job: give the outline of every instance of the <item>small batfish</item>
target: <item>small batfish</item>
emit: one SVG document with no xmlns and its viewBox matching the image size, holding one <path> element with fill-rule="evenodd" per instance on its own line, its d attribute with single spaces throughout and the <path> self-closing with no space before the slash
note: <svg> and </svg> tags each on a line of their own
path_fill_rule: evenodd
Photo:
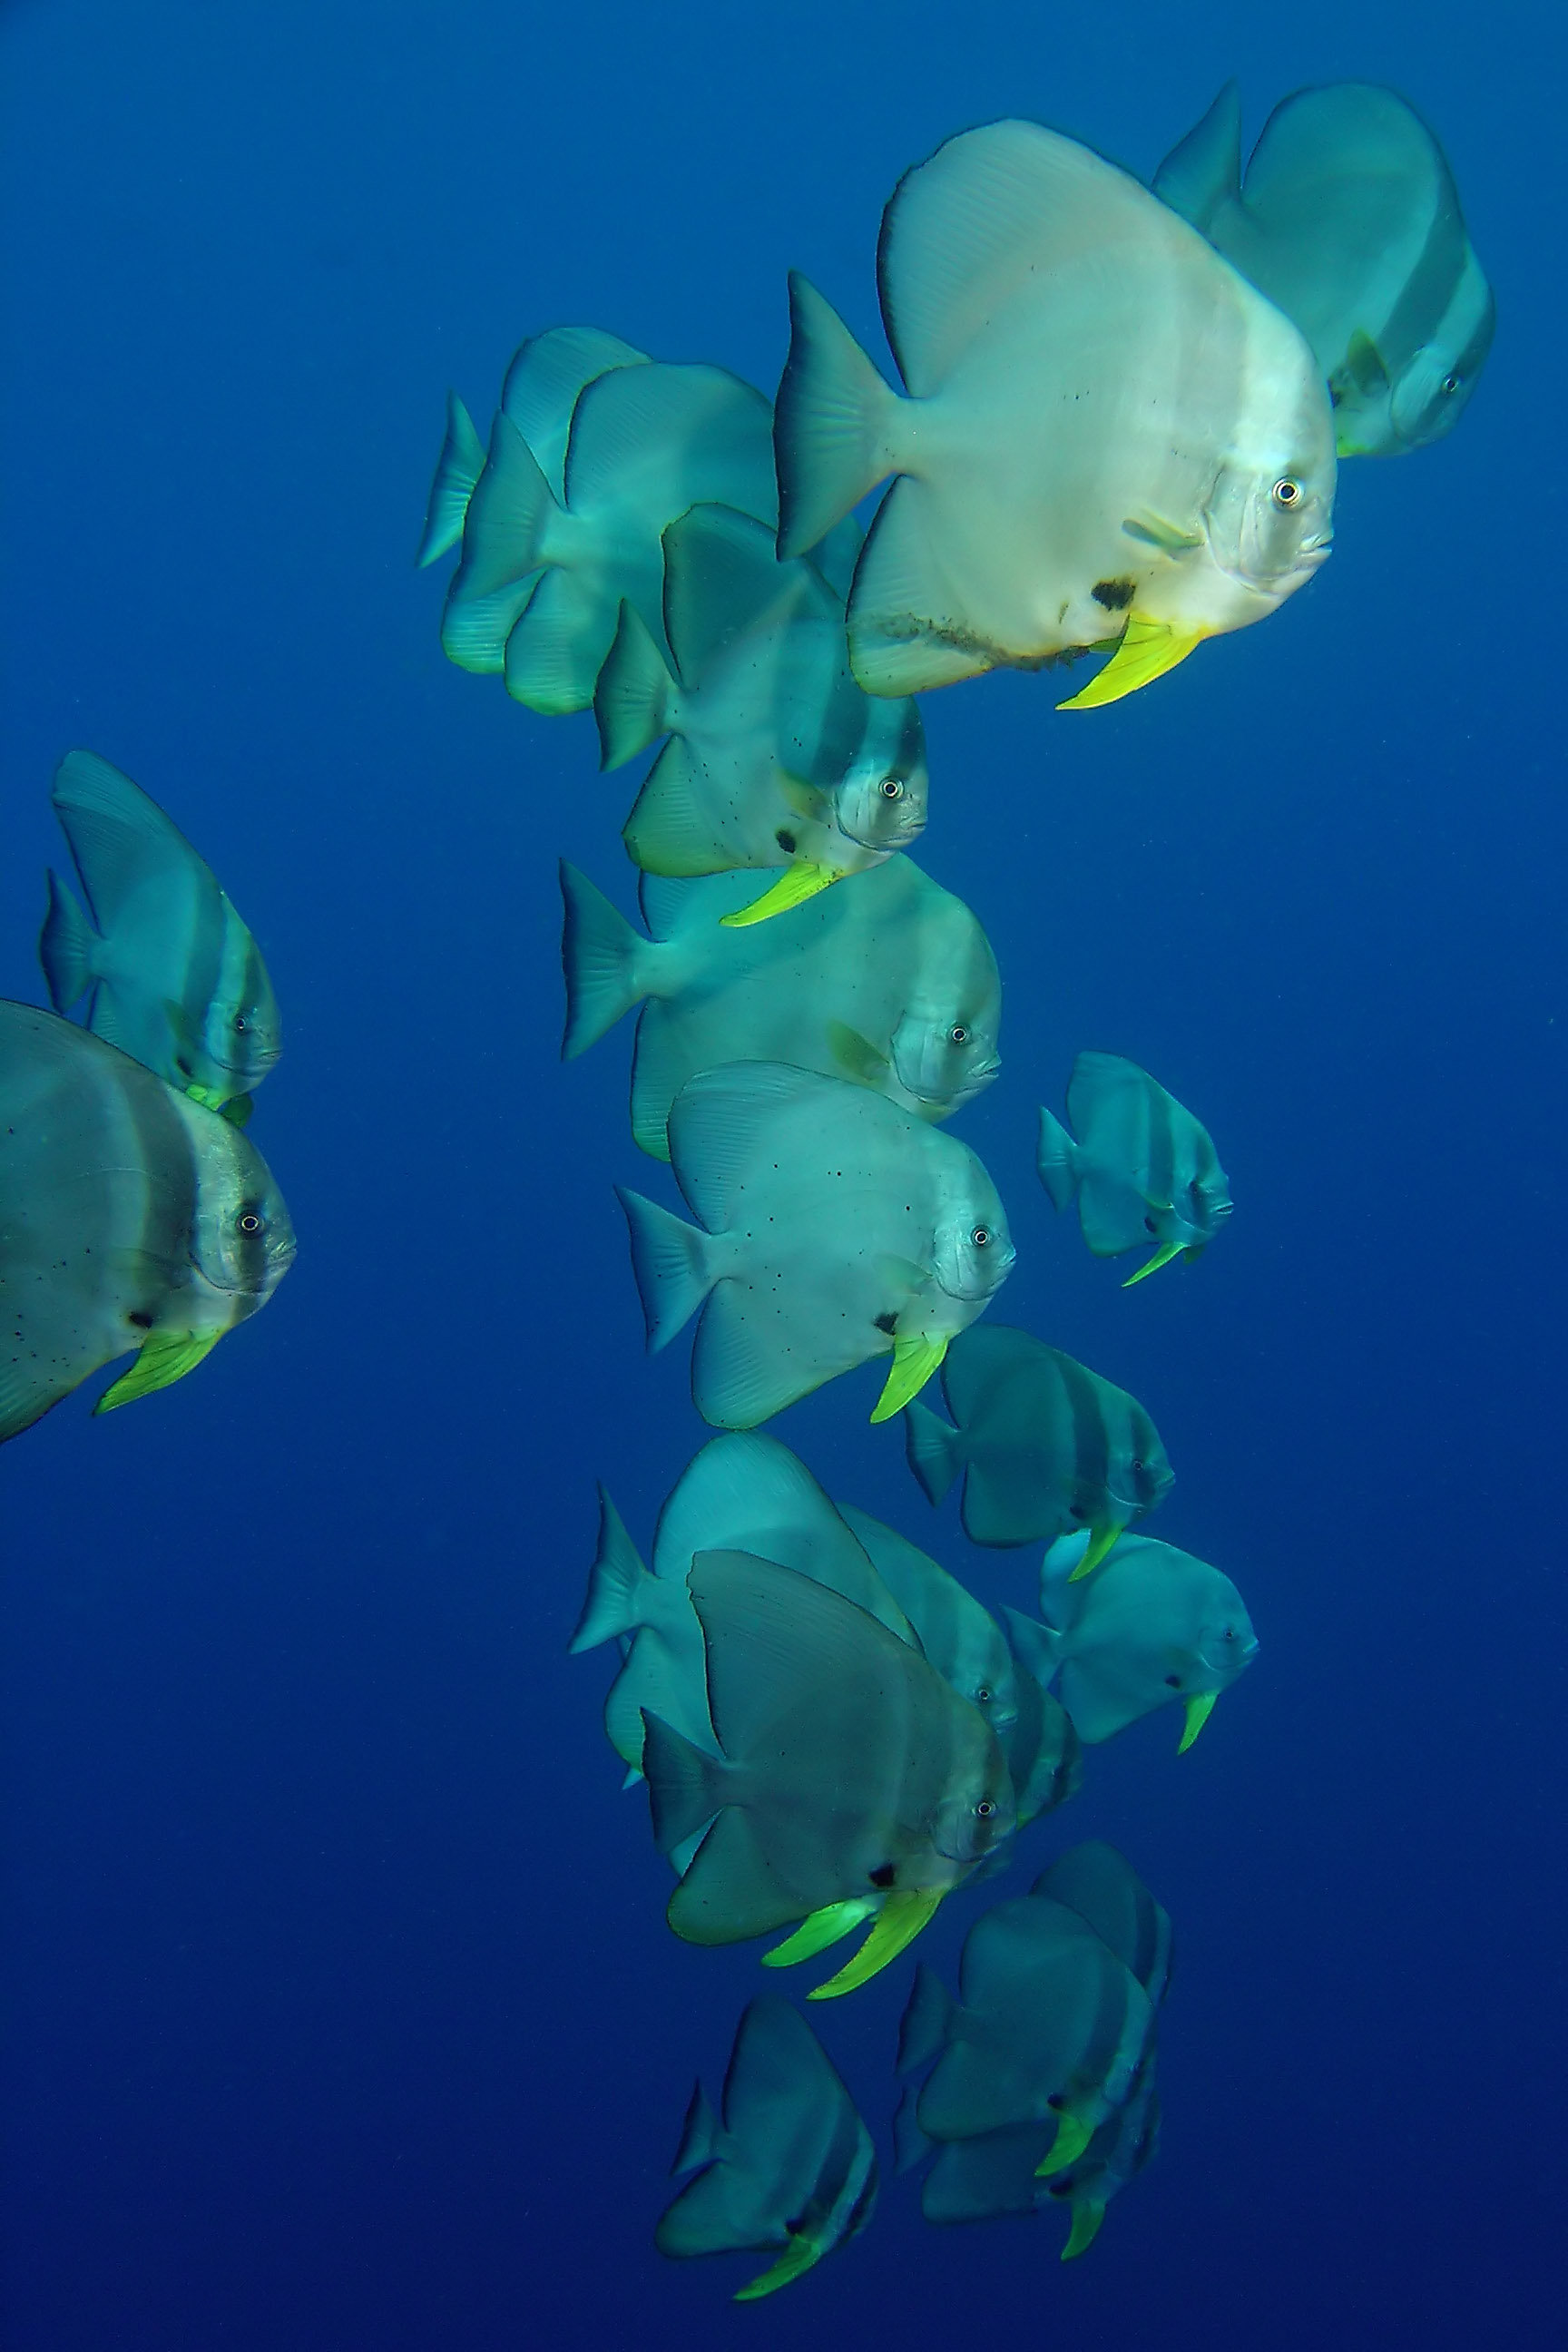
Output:
<svg viewBox="0 0 1568 2352">
<path fill-rule="evenodd" d="M 264 1305 L 295 1257 L 295 1239 L 286 1207 L 260 1155 L 236 1126 L 92 1034 L 47 1011 L 0 1002 L 0 1442 L 26 1428 L 105 1363 L 135 1349 L 137 1360 L 98 1401 L 100 1413 L 168 1385 L 198 1364 L 220 1338 Z"/>
<path fill-rule="evenodd" d="M 685 1582 L 695 1556 L 703 1551 L 740 1549 L 812 1577 L 853 1601 L 907 1642 L 910 1625 L 853 1531 L 798 1458 L 776 1439 L 759 1433 L 733 1433 L 714 1439 L 697 1454 L 664 1504 L 656 1532 L 652 1574 L 642 1564 L 614 1507 L 601 1488 L 600 1539 L 584 1609 L 570 1647 L 574 1654 L 616 1638 L 633 1643 L 606 1702 L 605 1727 L 611 1744 L 634 1772 L 640 1770 L 645 1708 L 697 1745 L 718 1754 L 708 1714 L 701 1631 Z"/>
<path fill-rule="evenodd" d="M 72 894 L 51 872 L 39 954 L 55 1010 L 64 1014 L 90 991 L 87 1026 L 166 1081 L 216 1109 L 235 1103 L 242 1125 L 249 1094 L 268 1073 L 281 1052 L 281 1024 L 272 985 L 256 942 L 205 862 L 152 800 L 125 776 L 91 752 L 75 751 L 61 761 L 50 793 L 92 918 L 90 925 Z"/>
<path fill-rule="evenodd" d="M 699 1074 L 678 1096 L 668 1121 L 673 1170 L 687 1203 L 702 1223 L 695 1227 L 621 1187 L 650 1350 L 659 1349 L 702 1307 L 692 1359 L 692 1397 L 702 1417 L 719 1427 L 749 1430 L 841 1372 L 889 1353 L 894 1360 L 872 1420 L 889 1419 L 941 1363 L 952 1337 L 977 1318 L 1011 1267 L 1015 1255 L 1001 1203 L 981 1163 L 964 1145 L 862 1087 L 775 1063 L 740 1063 Z"/>
<path fill-rule="evenodd" d="M 1329 384 L 1340 457 L 1399 453 L 1433 442 L 1453 428 L 1469 398 L 1491 346 L 1495 299 L 1470 243 L 1449 166 L 1434 134 L 1397 92 L 1370 84 L 1342 83 L 1298 91 L 1274 109 L 1242 178 L 1240 97 L 1233 82 L 1161 167 L 1153 187 L 1302 331 Z"/>
<path fill-rule="evenodd" d="M 932 1124 L 948 1118 L 996 1076 L 1002 989 L 990 943 L 971 910 L 903 856 L 892 856 L 798 908 L 787 920 L 731 929 L 721 919 L 747 905 L 752 885 L 744 872 L 679 882 L 644 876 L 641 902 L 653 937 L 645 940 L 594 886 L 563 861 L 560 873 L 566 914 L 563 945 L 568 1006 L 563 1056 L 574 1058 L 641 999 L 632 1083 L 632 1128 L 640 1149 L 667 1160 L 668 1108 L 689 1077 L 732 1061 L 776 1061 L 856 1081 Z"/>
<path fill-rule="evenodd" d="M 1016 1654 L 1043 1681 L 1053 1680 L 1081 1739 L 1098 1745 L 1159 1706 L 1182 1702 L 1186 1715 L 1180 1751 L 1191 1747 L 1221 1695 L 1254 1660 L 1258 1643 L 1240 1593 L 1225 1574 L 1173 1546 L 1137 1534 L 1121 1537 L 1089 1582 L 1079 1581 L 1086 1538 L 1064 1538 L 1048 1549 L 1041 1570 L 1041 1607 L 1048 1622 L 1044 1627 L 1011 1610 L 1005 1612 Z"/>
<path fill-rule="evenodd" d="M 585 385 L 614 368 L 647 363 L 647 355 L 604 331 L 589 328 L 552 329 L 524 342 L 514 355 L 503 388 L 500 405 L 522 436 L 558 500 L 563 497 L 566 444 L 573 410 Z M 460 541 L 469 499 L 486 462 L 485 446 L 463 403 L 449 391 L 446 436 L 435 475 L 416 562 L 424 568 Z"/>
<path fill-rule="evenodd" d="M 921 2130 L 932 2140 L 970 2140 L 983 2133 L 1041 2126 L 1044 2142 L 1035 2159 L 1040 2177 L 1064 2170 L 1081 2157 L 1100 2126 L 1126 2104 L 1155 2029 L 1153 2006 L 1142 1985 L 1080 1915 L 1036 1888 L 1029 1896 L 994 1906 L 975 1923 L 963 1946 L 957 2005 L 928 1968 L 920 1969 L 900 2035 L 900 2072 L 910 2073 L 936 2060 L 917 2101 L 916 2115 Z"/>
<path fill-rule="evenodd" d="M 1065 708 L 1110 702 L 1163 674 L 1203 640 L 1265 618 L 1309 578 L 1329 553 L 1336 474 L 1329 395 L 1310 347 L 1296 328 L 1186 224 L 1131 177 L 1078 143 L 1029 122 L 1007 121 L 960 134 L 904 177 L 886 209 L 878 254 L 882 312 L 909 396 L 892 393 L 835 312 L 802 278 L 792 279 L 792 347 L 775 406 L 783 556 L 798 554 L 888 476 L 895 477 L 858 565 L 847 616 L 851 667 L 867 691 L 900 697 L 1005 666 L 1037 668 L 1089 648 L 1115 647 L 1110 664 Z"/>
<path fill-rule="evenodd" d="M 447 656 L 470 671 L 502 671 L 511 696 L 545 714 L 590 709 L 599 672 L 616 634 L 622 601 L 630 602 L 662 645 L 663 531 L 694 502 L 721 501 L 771 523 L 777 500 L 769 462 L 769 408 L 761 394 L 721 368 L 651 364 L 615 366 L 587 384 L 572 412 L 562 497 L 557 497 L 523 433 L 504 408 L 497 412 L 485 466 L 465 508 L 461 562 L 450 583 L 442 635 Z"/>
<path fill-rule="evenodd" d="M 960 1581 L 918 1548 L 875 1518 L 847 1505 L 840 1507 L 843 1518 L 859 1540 L 881 1580 L 905 1612 L 927 1659 L 953 1688 L 976 1707 L 1006 1747 L 1006 1738 L 1017 1717 L 1016 1667 L 1003 1633 L 990 1614 Z"/>
<path fill-rule="evenodd" d="M 721 2124 L 699 2084 L 692 2095 L 673 2174 L 701 2168 L 669 2205 L 658 2225 L 655 2242 L 662 2254 L 678 2259 L 738 2251 L 781 2249 L 777 2260 L 733 2298 L 755 2300 L 790 2283 L 867 2225 L 875 2209 L 879 2174 L 871 2137 L 817 2040 L 796 2011 L 776 1995 L 753 2000 L 742 2016 L 725 2080 Z"/>
<path fill-rule="evenodd" d="M 1058 1350 L 1020 1330 L 991 1325 L 954 1341 L 943 1366 L 943 1390 L 955 1428 L 923 1406 L 910 1404 L 906 1423 L 909 1465 L 933 1505 L 940 1504 L 960 1470 L 963 1471 L 963 1524 L 972 1541 L 990 1548 L 1016 1546 L 1088 1528 L 1092 1537 L 1076 1571 L 1087 1577 L 1125 1528 L 1157 1506 L 1174 1478 L 1154 1425 L 1137 1401 Z"/>
<path fill-rule="evenodd" d="M 887 1895 L 879 1931 L 897 1903 L 904 1931 L 881 1945 L 884 1962 L 928 1919 L 943 1895 L 1013 1832 L 1014 1805 L 1007 1769 L 991 1728 L 917 1651 L 845 1598 L 794 1570 L 733 1552 L 700 1554 L 688 1581 L 705 1639 L 709 1709 L 721 1754 L 717 1760 L 648 1714 L 644 1750 L 656 1845 L 671 1854 L 711 1822 L 669 1902 L 669 1923 L 685 1940 L 710 1945 L 741 1941 L 839 1906 Z"/>
<path fill-rule="evenodd" d="M 1229 1185 L 1206 1129 L 1139 1066 L 1119 1055 L 1087 1051 L 1077 1055 L 1068 1089 L 1068 1109 L 1077 1138 L 1041 1108 L 1037 1169 L 1055 1209 L 1062 1211 L 1077 1199 L 1084 1237 L 1096 1255 L 1111 1256 L 1152 1240 L 1154 1253 L 1125 1287 L 1160 1268 L 1181 1252 L 1190 1260 L 1198 1256 L 1233 1211 Z"/>
<path fill-rule="evenodd" d="M 633 603 L 623 605 L 618 633 L 599 677 L 595 701 L 605 769 L 615 769 L 668 733 L 624 831 L 628 854 L 641 869 L 669 877 L 782 866 L 782 878 L 750 907 L 722 919 L 732 926 L 758 922 L 912 845 L 926 825 L 928 782 L 923 732 L 915 703 L 869 698 L 849 673 L 842 600 L 808 561 L 778 562 L 772 529 L 722 506 L 700 506 L 664 532 L 664 624 L 676 676 Z"/>
</svg>

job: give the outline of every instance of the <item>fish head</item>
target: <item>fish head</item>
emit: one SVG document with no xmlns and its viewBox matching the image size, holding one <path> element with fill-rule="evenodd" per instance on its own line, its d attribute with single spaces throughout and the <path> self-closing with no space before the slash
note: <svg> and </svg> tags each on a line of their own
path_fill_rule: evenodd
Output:
<svg viewBox="0 0 1568 2352">
<path fill-rule="evenodd" d="M 1390 438 L 1394 447 L 1405 451 L 1436 442 L 1451 430 L 1468 404 L 1489 352 L 1495 329 L 1495 299 L 1489 286 L 1478 295 L 1478 316 L 1460 310 L 1457 301 L 1434 340 L 1417 351 L 1400 373 L 1392 388 L 1387 415 Z"/>
<path fill-rule="evenodd" d="M 222 1180 L 201 1187 L 193 1232 L 193 1251 L 202 1274 L 214 1289 L 235 1299 L 243 1315 L 252 1311 L 268 1297 L 294 1260 L 298 1243 L 283 1196 L 258 1155 L 249 1149 L 237 1154 Z"/>
<path fill-rule="evenodd" d="M 965 1866 L 976 1864 L 1012 1836 L 1016 1829 L 1016 1805 L 1011 1775 L 995 1739 L 987 1738 L 973 1767 L 965 1770 L 939 1801 L 932 1824 L 931 1841 L 937 1852 L 948 1860 Z"/>
<path fill-rule="evenodd" d="M 203 1045 L 216 1067 L 234 1081 L 234 1093 L 247 1093 L 261 1082 L 279 1059 L 282 1049 L 280 1013 L 268 971 L 253 940 L 245 933 L 245 949 L 238 958 L 231 984 L 216 991 L 203 1026 Z"/>
<path fill-rule="evenodd" d="M 915 705 L 909 702 L 876 706 L 857 755 L 831 793 L 837 824 L 845 837 L 881 857 L 910 847 L 925 829 L 928 811 L 929 778 L 922 730 Z"/>
<path fill-rule="evenodd" d="M 1233 1586 L 1228 1592 L 1205 1609 L 1194 1646 L 1205 1686 L 1216 1689 L 1226 1687 L 1254 1661 L 1259 1643 L 1247 1612 Z"/>
<path fill-rule="evenodd" d="M 914 1101 L 945 1117 L 978 1093 L 995 1077 L 1001 1067 L 994 1032 L 974 1006 L 963 1003 L 938 1009 L 910 1007 L 900 1018 L 890 1039 L 890 1057 L 900 1086 Z"/>
<path fill-rule="evenodd" d="M 1327 390 L 1304 345 L 1299 345 L 1300 367 L 1289 352 L 1279 352 L 1275 365 L 1259 369 L 1255 424 L 1241 431 L 1220 467 L 1201 519 L 1210 555 L 1222 572 L 1273 607 L 1295 592 L 1327 558 L 1331 545 L 1336 469 L 1334 415 Z"/>
<path fill-rule="evenodd" d="M 1135 1407 L 1121 1440 L 1112 1453 L 1106 1477 L 1107 1491 L 1117 1507 L 1128 1514 L 1128 1524 L 1155 1508 L 1174 1482 L 1174 1474 L 1155 1426 L 1141 1407 Z"/>
<path fill-rule="evenodd" d="M 1156 1220 L 1162 1239 L 1174 1242 L 1185 1249 L 1199 1250 L 1214 1238 L 1233 1213 L 1233 1202 L 1227 1178 L 1211 1147 L 1200 1155 L 1194 1171 L 1177 1190 L 1168 1210 Z"/>
<path fill-rule="evenodd" d="M 939 1288 L 952 1299 L 980 1305 L 992 1297 L 1013 1267 L 1016 1254 L 1000 1202 L 977 1161 L 972 1164 L 972 1178 L 939 1223 L 933 1239 L 932 1271 Z"/>
</svg>

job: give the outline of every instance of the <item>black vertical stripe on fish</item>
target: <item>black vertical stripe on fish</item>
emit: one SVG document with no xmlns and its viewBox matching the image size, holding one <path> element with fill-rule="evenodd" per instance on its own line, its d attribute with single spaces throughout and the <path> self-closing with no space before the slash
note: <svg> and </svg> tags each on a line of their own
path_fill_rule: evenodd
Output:
<svg viewBox="0 0 1568 2352">
<path fill-rule="evenodd" d="M 1109 1491 L 1110 1436 L 1097 1385 L 1082 1365 L 1059 1351 L 1055 1351 L 1055 1364 L 1071 1419 L 1073 1436 L 1074 1502 L 1082 1507 L 1083 1524 L 1091 1523 Z"/>
<path fill-rule="evenodd" d="M 1408 359 L 1432 341 L 1447 314 L 1465 269 L 1467 243 L 1458 196 L 1446 168 L 1439 164 L 1440 177 L 1438 201 L 1422 248 L 1388 319 L 1375 338 L 1386 364 L 1397 372 Z"/>
<path fill-rule="evenodd" d="M 1151 1087 L 1144 1090 L 1149 1132 L 1149 1189 L 1152 1201 L 1161 1207 L 1172 1205 L 1175 1197 L 1175 1127 L 1173 1101 L 1163 1089 Z"/>
<path fill-rule="evenodd" d="M 163 1081 L 127 1060 L 123 1073 L 115 1072 L 123 1114 L 134 1139 L 136 1164 L 144 1173 L 145 1191 L 140 1245 L 150 1264 L 158 1266 L 170 1291 L 188 1284 L 194 1252 L 198 1180 L 192 1143 Z"/>
</svg>

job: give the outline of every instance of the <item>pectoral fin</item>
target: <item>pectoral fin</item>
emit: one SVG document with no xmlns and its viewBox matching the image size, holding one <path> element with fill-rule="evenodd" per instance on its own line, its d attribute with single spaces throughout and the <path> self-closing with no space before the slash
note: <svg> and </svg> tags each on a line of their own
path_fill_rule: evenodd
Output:
<svg viewBox="0 0 1568 2352">
<path fill-rule="evenodd" d="M 874 1423 L 884 1423 L 900 1413 L 942 1363 L 948 1343 L 947 1335 L 933 1336 L 920 1334 L 896 1338 L 892 1362 L 881 1393 L 869 1419 Z"/>
<path fill-rule="evenodd" d="M 828 1024 L 827 1035 L 834 1059 L 846 1074 L 862 1084 L 874 1085 L 885 1076 L 891 1066 L 888 1056 L 851 1026 L 835 1019 Z"/>
<path fill-rule="evenodd" d="M 759 2299 L 791 2283 L 811 2268 L 820 2258 L 822 2247 L 809 2237 L 796 2236 L 771 2267 L 737 2293 L 732 2299 L 742 2302 Z"/>
<path fill-rule="evenodd" d="M 1185 1702 L 1185 1718 L 1184 1731 L 1178 1746 L 1178 1754 L 1185 1753 L 1196 1740 L 1214 1708 L 1219 1693 L 1211 1691 L 1189 1696 Z"/>
<path fill-rule="evenodd" d="M 169 1386 L 199 1365 L 222 1335 L 220 1330 L 213 1329 L 198 1333 L 156 1330 L 149 1334 L 132 1366 L 106 1391 L 94 1408 L 95 1415 L 103 1413 Z"/>
<path fill-rule="evenodd" d="M 814 2001 L 840 1996 L 862 1986 L 899 1956 L 930 1921 L 947 1890 L 941 1888 L 923 1888 L 893 1893 L 888 1895 L 868 1933 L 855 1954 L 837 1973 L 806 1996 Z"/>
<path fill-rule="evenodd" d="M 1068 1580 L 1071 1582 L 1084 1580 L 1103 1561 L 1124 1530 L 1122 1524 L 1110 1523 L 1099 1525 L 1092 1531 L 1089 1543 L 1080 1560 L 1071 1572 Z"/>
<path fill-rule="evenodd" d="M 1064 2112 L 1060 2116 L 1057 2135 L 1050 2149 L 1036 2167 L 1036 2177 L 1040 2178 L 1066 2170 L 1082 2155 L 1093 2135 L 1093 2127 L 1079 2116 Z"/>
<path fill-rule="evenodd" d="M 1133 614 L 1113 657 L 1086 688 L 1057 707 L 1064 710 L 1094 708 L 1113 703 L 1149 684 L 1186 658 L 1201 640 L 1201 634 L 1179 634 L 1167 624 Z"/>
<path fill-rule="evenodd" d="M 822 1907 L 809 1916 L 788 1937 L 763 1956 L 763 1965 L 773 1969 L 792 1966 L 810 1958 L 839 1940 L 877 1909 L 880 1897 L 852 1898 Z"/>
<path fill-rule="evenodd" d="M 816 785 L 782 770 L 776 779 L 781 795 L 797 816 L 807 822 L 822 823 L 830 819 L 831 808 L 826 796 Z"/>
<path fill-rule="evenodd" d="M 1365 331 L 1358 329 L 1351 336 L 1342 368 L 1335 371 L 1334 382 L 1342 382 L 1367 396 L 1385 394 L 1390 390 L 1390 380 L 1385 364 L 1374 342 Z"/>
<path fill-rule="evenodd" d="M 748 928 L 795 908 L 818 894 L 841 877 L 835 868 L 809 860 L 798 860 L 790 866 L 770 889 L 746 908 L 720 918 L 722 928 Z"/>
<path fill-rule="evenodd" d="M 1182 1244 L 1168 1242 L 1162 1244 L 1146 1263 L 1123 1283 L 1122 1287 L 1131 1287 L 1159 1270 L 1182 1252 Z"/>
<path fill-rule="evenodd" d="M 1141 509 L 1134 514 L 1124 519 L 1121 525 L 1124 534 L 1142 543 L 1152 546 L 1173 558 L 1194 551 L 1204 544 L 1203 533 L 1180 526 L 1152 509 Z"/>
<path fill-rule="evenodd" d="M 1070 2232 L 1060 2255 L 1060 2260 L 1066 2262 L 1076 2258 L 1090 2246 L 1098 2234 L 1106 2210 L 1103 2203 L 1086 2200 L 1074 2202 Z"/>
</svg>

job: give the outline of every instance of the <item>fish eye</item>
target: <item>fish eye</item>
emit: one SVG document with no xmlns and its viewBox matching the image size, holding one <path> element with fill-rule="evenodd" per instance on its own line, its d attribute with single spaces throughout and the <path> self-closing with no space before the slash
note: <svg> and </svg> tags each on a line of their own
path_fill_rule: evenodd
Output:
<svg viewBox="0 0 1568 2352">
<path fill-rule="evenodd" d="M 879 789 L 883 798 L 893 801 L 902 798 L 905 788 L 901 780 L 890 773 L 882 780 Z"/>
<path fill-rule="evenodd" d="M 1272 488 L 1271 495 L 1274 504 L 1282 510 L 1288 510 L 1298 502 L 1301 495 L 1300 484 L 1292 478 L 1284 477 L 1277 480 Z"/>
<path fill-rule="evenodd" d="M 974 1808 L 976 1817 L 981 1820 L 989 1820 L 996 1811 L 994 1801 L 988 1799 L 982 1799 Z"/>
<path fill-rule="evenodd" d="M 978 1225 L 973 1230 L 971 1237 L 973 1246 L 982 1250 L 989 1245 L 992 1238 L 990 1229 L 984 1225 Z"/>
<path fill-rule="evenodd" d="M 949 1031 L 949 1042 L 955 1046 L 961 1047 L 969 1043 L 971 1033 L 967 1026 L 958 1023 Z"/>
<path fill-rule="evenodd" d="M 239 1233 L 248 1237 L 253 1237 L 265 1231 L 265 1220 L 254 1211 L 245 1211 L 237 1221 L 237 1228 Z"/>
<path fill-rule="evenodd" d="M 1134 1458 L 1131 1465 L 1132 1471 L 1136 1475 L 1142 1475 L 1147 1465 L 1140 1458 Z"/>
<path fill-rule="evenodd" d="M 994 1695 L 989 1686 L 982 1685 L 977 1687 L 974 1695 L 976 1703 L 983 1706 L 987 1705 L 991 1702 Z"/>
<path fill-rule="evenodd" d="M 1460 387 L 1463 378 L 1457 373 L 1450 373 L 1442 379 L 1440 388 L 1445 394 L 1453 395 Z"/>
</svg>

